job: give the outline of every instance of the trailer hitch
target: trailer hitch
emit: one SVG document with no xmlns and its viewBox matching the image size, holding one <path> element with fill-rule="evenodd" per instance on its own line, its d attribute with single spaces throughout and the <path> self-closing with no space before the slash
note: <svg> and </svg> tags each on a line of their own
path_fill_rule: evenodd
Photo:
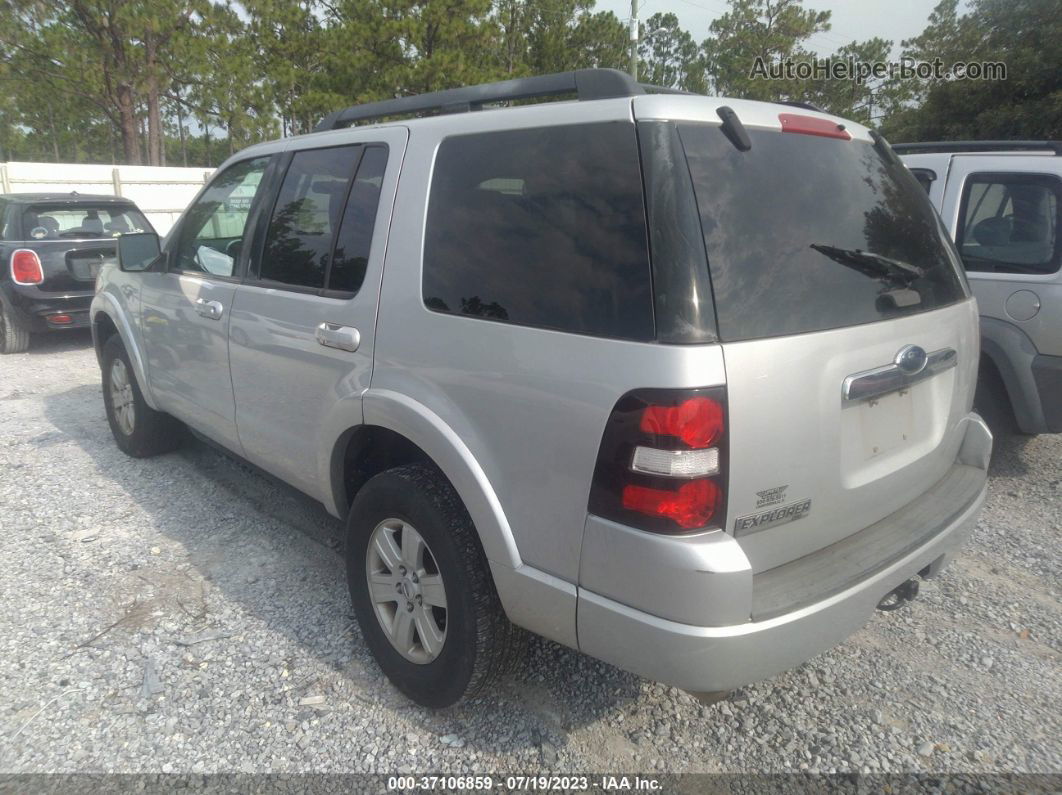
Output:
<svg viewBox="0 0 1062 795">
<path fill-rule="evenodd" d="M 917 597 L 919 590 L 919 584 L 917 580 L 912 578 L 902 583 L 892 591 L 885 595 L 877 605 L 877 609 L 888 612 L 896 610 Z"/>
</svg>

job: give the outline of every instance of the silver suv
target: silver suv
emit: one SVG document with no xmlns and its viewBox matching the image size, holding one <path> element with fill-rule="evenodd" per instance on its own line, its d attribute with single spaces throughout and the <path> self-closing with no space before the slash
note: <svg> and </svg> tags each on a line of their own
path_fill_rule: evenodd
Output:
<svg viewBox="0 0 1062 795">
<path fill-rule="evenodd" d="M 978 317 L 955 251 L 923 191 L 881 137 L 855 124 L 800 107 L 652 92 L 618 72 L 587 69 L 348 108 L 327 118 L 314 134 L 251 147 L 227 161 L 182 217 L 162 248 L 152 234 L 120 238 L 120 266 L 105 268 L 91 309 L 107 414 L 118 446 L 135 457 L 172 450 L 183 425 L 319 500 L 346 524 L 348 586 L 366 643 L 396 687 L 420 704 L 440 707 L 482 690 L 519 658 L 528 630 L 632 671 L 701 694 L 723 692 L 789 668 L 847 638 L 883 603 L 890 606 L 914 595 L 917 575 L 933 576 L 971 530 L 983 500 L 992 435 L 971 408 L 978 361 Z M 565 94 L 578 100 L 498 107 L 508 101 Z"/>
<path fill-rule="evenodd" d="M 1029 434 L 1062 432 L 1062 197 L 1062 142 L 1026 141 L 983 141 L 904 144 L 895 147 L 929 194 L 958 246 L 981 312 L 982 356 L 976 404 L 992 424 Z"/>
</svg>

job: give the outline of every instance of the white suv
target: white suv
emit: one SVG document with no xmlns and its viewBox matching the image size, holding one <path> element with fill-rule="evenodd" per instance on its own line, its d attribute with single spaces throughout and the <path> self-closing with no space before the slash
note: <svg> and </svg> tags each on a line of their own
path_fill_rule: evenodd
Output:
<svg viewBox="0 0 1062 795">
<path fill-rule="evenodd" d="M 982 357 L 976 405 L 992 422 L 1030 434 L 1062 431 L 1062 183 L 1062 142 L 985 141 L 899 144 L 894 147 L 926 189 L 957 244 L 981 313 Z"/>
</svg>

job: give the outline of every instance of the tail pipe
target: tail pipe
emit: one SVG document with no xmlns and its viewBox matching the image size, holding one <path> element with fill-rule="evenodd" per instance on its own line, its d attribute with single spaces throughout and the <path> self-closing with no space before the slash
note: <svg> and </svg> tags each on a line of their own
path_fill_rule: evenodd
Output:
<svg viewBox="0 0 1062 795">
<path fill-rule="evenodd" d="M 897 610 L 905 604 L 913 600 L 917 597 L 919 590 L 919 584 L 917 580 L 913 578 L 904 582 L 883 597 L 877 606 L 877 610 L 888 611 Z"/>
</svg>

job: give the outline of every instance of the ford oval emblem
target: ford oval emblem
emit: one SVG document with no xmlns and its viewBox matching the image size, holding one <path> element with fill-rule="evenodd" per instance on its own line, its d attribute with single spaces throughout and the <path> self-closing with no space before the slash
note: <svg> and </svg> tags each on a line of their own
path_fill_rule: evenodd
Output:
<svg viewBox="0 0 1062 795">
<path fill-rule="evenodd" d="M 924 349 L 916 345 L 905 345 L 897 354 L 894 360 L 895 365 L 906 374 L 913 375 L 919 373 L 926 367 L 928 360 L 928 355 Z"/>
</svg>

